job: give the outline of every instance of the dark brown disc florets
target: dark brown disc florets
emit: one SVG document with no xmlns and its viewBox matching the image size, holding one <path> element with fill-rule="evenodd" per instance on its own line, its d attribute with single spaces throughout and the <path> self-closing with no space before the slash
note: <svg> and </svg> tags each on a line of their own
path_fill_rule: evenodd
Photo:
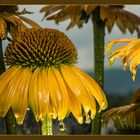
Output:
<svg viewBox="0 0 140 140">
<path fill-rule="evenodd" d="M 58 66 L 61 64 L 71 64 L 76 63 L 77 59 L 77 53 L 76 49 L 72 43 L 65 34 L 55 29 L 29 29 L 19 34 L 19 36 L 8 45 L 5 52 L 5 60 L 7 65 L 10 66 L 17 65 L 25 67 L 29 67 L 34 68 L 41 67 Z"/>
</svg>

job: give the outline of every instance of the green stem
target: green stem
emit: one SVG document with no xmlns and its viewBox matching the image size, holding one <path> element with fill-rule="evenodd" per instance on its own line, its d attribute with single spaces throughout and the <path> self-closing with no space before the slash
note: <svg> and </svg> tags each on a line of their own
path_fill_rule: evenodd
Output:
<svg viewBox="0 0 140 140">
<path fill-rule="evenodd" d="M 3 55 L 2 44 L 2 40 L 0 38 L 0 74 L 1 74 L 6 70 L 5 67 Z"/>
<path fill-rule="evenodd" d="M 94 37 L 94 77 L 98 84 L 103 88 L 104 86 L 104 44 L 105 28 L 105 22 L 103 22 L 100 18 L 100 7 L 97 7 L 94 11 L 92 17 L 93 25 L 94 33 L 93 31 Z M 97 113 L 97 115 L 96 115 L 94 120 L 92 122 L 92 127 L 91 134 L 100 134 L 101 130 L 101 119 L 102 111 L 101 113 Z M 99 110 L 99 107 L 98 108 Z"/>
<path fill-rule="evenodd" d="M 41 127 L 41 131 L 42 135 L 53 135 L 52 130 L 52 119 L 48 117 L 47 116 L 43 122 L 42 121 Z"/>
<path fill-rule="evenodd" d="M 16 134 L 16 123 L 12 110 L 13 109 L 9 109 L 9 110 L 6 116 L 5 115 L 5 120 L 6 124 L 7 134 Z M 0 74 L 1 74 L 6 70 L 3 57 L 2 42 L 1 38 L 0 41 Z"/>
</svg>

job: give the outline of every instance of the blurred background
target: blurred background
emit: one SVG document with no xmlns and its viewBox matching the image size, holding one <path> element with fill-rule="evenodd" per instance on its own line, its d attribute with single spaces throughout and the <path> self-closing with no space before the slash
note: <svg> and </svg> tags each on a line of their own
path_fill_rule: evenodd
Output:
<svg viewBox="0 0 140 140">
<path fill-rule="evenodd" d="M 27 17 L 35 21 L 44 28 L 54 28 L 58 29 L 66 34 L 74 44 L 78 51 L 78 53 L 79 59 L 77 64 L 76 65 L 93 77 L 94 77 L 93 66 L 94 62 L 93 61 L 94 55 L 93 57 L 94 52 L 93 47 L 93 30 L 92 26 L 93 26 L 92 22 L 90 21 L 81 28 L 76 27 L 76 26 L 68 31 L 66 31 L 66 27 L 67 27 L 70 21 L 70 20 L 65 21 L 61 23 L 60 22 L 58 26 L 54 21 L 50 21 L 44 20 L 42 21 L 44 14 L 39 12 L 42 7 L 44 7 L 44 5 L 19 5 L 19 9 L 21 12 L 25 7 L 27 11 L 33 12 L 33 14 L 29 14 L 25 15 Z M 112 68 L 109 67 L 108 56 L 109 55 L 105 55 L 105 65 L 104 63 L 105 68 L 104 89 L 105 92 L 107 96 L 109 103 L 109 108 L 111 107 L 128 104 L 132 95 L 132 94 L 136 89 L 140 87 L 140 71 L 138 68 L 137 73 L 136 80 L 132 81 L 131 73 L 130 73 L 128 68 L 126 72 L 122 71 L 122 66 L 121 61 L 119 61 L 115 62 Z M 107 44 L 110 40 L 122 38 L 137 38 L 137 33 L 135 32 L 131 35 L 127 30 L 126 34 L 124 34 L 119 30 L 117 26 L 114 26 L 112 31 L 109 34 L 106 28 L 105 35 L 105 44 Z M 87 133 L 90 131 L 88 125 L 83 124 L 83 127 L 77 126 L 76 128 L 72 127 L 66 130 L 66 133 L 75 133 L 77 132 L 79 134 L 84 132 Z M 138 5 L 125 5 L 124 9 L 133 13 L 136 15 L 140 16 L 140 6 Z M 33 124 L 35 125 L 31 127 L 36 127 L 37 129 L 33 131 L 32 133 L 36 133 L 39 128 L 39 124 Z M 68 126 L 70 124 L 74 126 L 73 121 L 70 115 L 69 119 L 69 123 Z M 55 123 L 54 121 L 56 128 L 55 132 L 56 131 L 60 128 L 57 127 L 59 126 L 57 120 Z M 31 121 L 32 115 L 33 114 L 29 111 L 28 113 L 31 118 L 26 118 Z M 8 43 L 7 41 L 3 41 L 3 46 L 6 47 Z M 29 127 L 27 122 L 27 124 L 23 124 L 31 131 Z M 22 133 L 24 132 L 20 129 L 19 129 Z M 27 133 L 31 133 L 31 132 L 25 132 Z M 21 128 L 20 125 L 19 128 Z M 76 131 L 74 130 L 77 129 Z"/>
</svg>

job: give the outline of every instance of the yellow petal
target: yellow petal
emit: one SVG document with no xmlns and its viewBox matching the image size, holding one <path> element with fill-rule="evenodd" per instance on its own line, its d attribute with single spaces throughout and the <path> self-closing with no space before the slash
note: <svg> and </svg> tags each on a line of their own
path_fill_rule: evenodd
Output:
<svg viewBox="0 0 140 140">
<path fill-rule="evenodd" d="M 16 93 L 17 91 L 18 85 L 19 87 L 20 80 L 18 79 L 20 75 L 21 75 L 23 70 L 22 69 L 18 69 L 15 75 L 12 77 L 7 85 L 7 87 L 5 87 L 5 88 L 2 95 L 0 97 L 0 114 L 1 116 L 5 116 L 13 101 Z"/>
<path fill-rule="evenodd" d="M 5 88 L 11 79 L 14 75 L 15 73 L 16 75 L 16 70 L 17 72 L 18 68 L 14 66 L 10 68 L 0 75 L 0 86 L 1 84 L 0 91 L 0 96 L 2 96 L 4 88 Z"/>
<path fill-rule="evenodd" d="M 50 94 L 51 99 L 54 109 L 54 111 L 55 109 L 57 114 L 60 118 L 59 110 L 60 112 L 60 106 L 61 108 L 60 103 L 61 99 L 62 100 L 61 94 L 57 81 L 52 69 L 54 68 L 48 68 L 48 82 L 50 83 L 48 83 Z"/>
<path fill-rule="evenodd" d="M 92 94 L 98 102 L 100 106 L 100 110 L 102 110 L 106 109 L 108 104 L 104 93 L 100 87 L 96 82 L 97 81 L 93 81 L 95 80 L 93 79 L 81 70 L 75 66 L 70 67 L 76 72 L 77 72 L 77 73 L 80 77 L 82 79 L 83 83 L 85 83 L 87 88 L 89 89 Z"/>
<path fill-rule="evenodd" d="M 127 39 L 122 39 L 114 40 L 110 41 L 106 46 L 105 52 L 108 53 L 111 49 L 113 45 L 121 43 L 130 42 L 136 40 L 135 38 L 129 38 L 131 39 L 127 38 L 129 39 L 125 38 Z"/>
<path fill-rule="evenodd" d="M 14 98 L 14 100 L 12 104 L 12 108 L 16 119 L 18 124 L 22 124 L 28 107 L 28 92 L 29 86 L 31 75 L 32 73 L 30 69 L 26 68 L 21 74 L 18 78 L 19 80 L 19 86 L 17 87 L 16 94 Z"/>
<path fill-rule="evenodd" d="M 126 66 L 129 60 L 130 60 L 137 55 L 140 51 L 140 47 L 138 46 L 126 52 L 122 58 L 123 66 L 124 71 L 126 68 Z"/>
<path fill-rule="evenodd" d="M 77 98 L 75 94 L 71 91 L 71 88 L 70 90 L 68 86 L 67 86 L 69 98 L 69 104 L 70 112 L 72 112 L 72 113 L 76 119 L 77 119 L 78 123 L 82 124 L 83 122 L 82 111 L 82 107 L 80 102 Z"/>
<path fill-rule="evenodd" d="M 132 58 L 130 62 L 130 71 L 131 71 L 133 75 L 132 76 L 133 82 L 135 80 L 136 74 L 136 68 L 139 63 L 140 65 L 140 54 L 138 54 Z"/>
<path fill-rule="evenodd" d="M 37 121 L 41 120 L 40 119 L 40 115 L 39 104 L 39 100 L 38 85 L 38 78 L 39 74 L 38 76 L 39 68 L 38 68 L 36 69 L 35 70 L 32 74 L 30 83 L 29 88 L 29 105 L 30 105 L 36 120 Z"/>
<path fill-rule="evenodd" d="M 79 100 L 83 106 L 83 108 L 86 114 L 87 113 L 90 111 L 90 105 L 91 107 L 90 102 L 90 98 L 86 89 L 82 83 L 75 74 L 70 68 L 70 66 L 63 65 L 62 64 L 60 68 L 64 79 L 66 83 L 71 90 L 76 96 Z"/>
<path fill-rule="evenodd" d="M 63 120 L 68 112 L 69 99 L 67 89 L 63 79 L 61 75 L 59 70 L 57 68 L 53 68 L 53 71 L 56 77 L 57 83 L 59 86 L 60 91 L 61 95 L 60 106 L 60 116 L 58 116 L 59 121 L 60 120 Z"/>
<path fill-rule="evenodd" d="M 125 49 L 126 51 L 126 46 L 124 46 L 122 47 L 117 49 L 112 53 L 111 54 L 109 58 L 110 64 L 112 65 L 113 64 L 115 59 L 123 56 Z"/>
<path fill-rule="evenodd" d="M 39 71 L 39 73 L 40 79 L 38 85 L 39 83 L 39 89 L 40 93 L 43 93 L 41 94 L 40 95 L 40 109 L 42 116 L 42 120 L 45 119 L 47 113 L 50 114 L 48 113 L 53 113 L 52 108 L 53 108 L 51 102 L 50 98 L 50 94 L 48 84 L 48 79 L 47 70 L 45 69 L 43 69 Z"/>
<path fill-rule="evenodd" d="M 79 72 L 74 68 L 76 66 L 71 66 L 71 68 L 73 71 L 77 76 L 83 84 L 87 90 L 88 92 L 88 94 L 90 98 L 90 105 L 91 115 L 91 119 L 95 119 L 94 118 L 96 114 L 96 102 L 92 94 L 87 85 L 87 84 L 83 79 L 83 78 Z M 88 115 L 87 113 L 86 115 Z"/>
</svg>

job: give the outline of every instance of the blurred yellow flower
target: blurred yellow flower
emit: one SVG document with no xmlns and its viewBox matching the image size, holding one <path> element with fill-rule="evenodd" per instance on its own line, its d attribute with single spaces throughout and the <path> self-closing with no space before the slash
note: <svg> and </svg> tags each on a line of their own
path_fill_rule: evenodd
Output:
<svg viewBox="0 0 140 140">
<path fill-rule="evenodd" d="M 127 67 L 128 62 L 130 62 L 130 70 L 132 73 L 132 79 L 135 80 L 136 74 L 136 69 L 138 64 L 140 64 L 140 49 L 139 44 L 140 46 L 140 40 L 138 39 L 132 38 L 128 39 L 130 38 L 126 39 L 120 39 L 111 41 L 107 44 L 106 51 L 107 53 L 110 52 L 111 49 L 113 45 L 122 43 L 126 43 L 128 44 L 114 50 L 110 55 L 109 60 L 111 65 L 113 64 L 115 59 L 120 57 L 122 59 L 123 69 L 126 70 L 126 65 Z"/>
<path fill-rule="evenodd" d="M 76 49 L 72 43 L 65 34 L 57 30 L 53 29 L 28 29 L 23 32 L 8 45 L 5 52 L 5 62 L 9 67 L 7 71 L 0 75 L 0 116 L 5 116 L 11 105 L 18 124 L 22 124 L 28 107 L 32 107 L 31 108 L 37 121 L 41 120 L 42 121 L 45 119 L 46 115 L 51 118 L 62 120 L 66 117 L 69 112 L 73 112 L 72 113 L 80 124 L 84 122 L 84 118 L 86 123 L 90 123 L 90 120 L 94 118 L 96 114 L 96 105 L 95 98 L 100 106 L 100 111 L 107 108 L 107 101 L 103 91 L 96 82 L 80 69 L 74 65 L 77 60 L 77 53 Z"/>
</svg>

